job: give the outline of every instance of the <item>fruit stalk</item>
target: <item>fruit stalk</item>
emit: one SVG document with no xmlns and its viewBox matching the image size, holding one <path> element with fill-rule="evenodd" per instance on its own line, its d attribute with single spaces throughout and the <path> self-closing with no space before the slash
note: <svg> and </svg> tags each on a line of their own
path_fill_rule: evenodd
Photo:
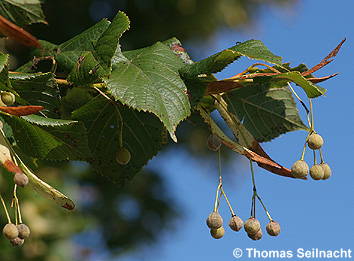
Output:
<svg viewBox="0 0 354 261">
<path fill-rule="evenodd" d="M 0 199 L 4 209 L 8 222 L 8 223 L 12 223 L 11 220 L 11 219 L 8 212 L 6 205 L 3 198 L 1 194 L 0 195 Z"/>
</svg>

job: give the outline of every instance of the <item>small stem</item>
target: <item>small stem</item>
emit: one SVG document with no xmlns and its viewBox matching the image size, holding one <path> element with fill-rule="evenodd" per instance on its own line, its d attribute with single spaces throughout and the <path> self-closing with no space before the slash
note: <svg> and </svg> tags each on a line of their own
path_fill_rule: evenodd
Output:
<svg viewBox="0 0 354 261">
<path fill-rule="evenodd" d="M 118 144 L 119 148 L 122 148 L 123 146 L 123 119 L 121 114 L 118 108 L 117 107 L 117 103 L 114 101 L 103 92 L 97 87 L 94 87 L 95 90 L 99 92 L 102 96 L 109 100 L 114 106 L 116 110 L 118 117 L 118 119 L 120 126 L 116 126 L 120 128 L 119 130 L 118 139 Z"/>
<path fill-rule="evenodd" d="M 312 131 L 310 131 L 306 137 L 303 149 L 301 156 L 301 158 L 299 159 L 304 160 L 305 154 L 307 147 L 307 142 L 309 137 L 312 133 Z"/>
<path fill-rule="evenodd" d="M 258 195 L 256 187 L 254 171 L 252 161 L 250 161 L 250 165 L 252 176 L 253 190 L 252 203 L 253 209 L 253 213 L 251 213 L 251 216 L 254 217 L 256 216 L 256 211 L 255 207 L 256 205 L 255 198 L 257 198 L 261 204 L 263 208 L 266 213 L 266 214 L 270 221 L 272 221 L 273 220 L 270 215 L 270 214 L 266 208 L 266 207 L 259 195 Z"/>
<path fill-rule="evenodd" d="M 123 148 L 123 125 L 124 123 L 123 118 L 118 108 L 118 106 L 115 102 L 114 107 L 115 108 L 117 113 L 119 126 L 116 127 L 119 128 L 118 140 L 118 144 L 119 148 Z"/>
<path fill-rule="evenodd" d="M 219 148 L 218 155 L 218 170 L 219 178 L 219 182 L 216 193 L 216 197 L 214 205 L 214 212 L 217 212 L 219 205 L 220 198 L 222 194 L 222 184 L 221 167 L 221 161 L 220 150 Z M 220 191 L 220 195 L 219 193 Z"/>
<path fill-rule="evenodd" d="M 235 79 L 239 78 L 248 72 L 256 66 L 258 66 L 258 65 L 266 67 L 272 71 L 276 73 L 279 73 L 280 75 L 281 72 L 274 68 L 266 64 L 262 63 L 256 63 L 250 66 L 245 70 L 244 71 L 237 74 L 229 78 L 228 78 L 224 80 Z"/>
<path fill-rule="evenodd" d="M 306 105 L 299 96 L 293 88 L 289 82 L 288 85 L 290 89 L 293 93 L 295 96 L 299 101 L 304 108 L 306 112 L 307 119 L 310 129 L 311 127 L 311 122 L 309 117 L 310 111 L 307 107 Z"/>
<path fill-rule="evenodd" d="M 311 131 L 314 131 L 314 116 L 313 107 L 312 100 L 313 99 L 309 98 L 310 109 L 311 117 L 311 124 L 310 128 L 311 126 Z"/>
<path fill-rule="evenodd" d="M 305 142 L 301 156 L 301 158 L 299 159 L 304 160 L 306 149 L 306 142 Z"/>
<path fill-rule="evenodd" d="M 324 159 L 321 147 L 319 150 L 320 154 L 321 164 L 325 162 Z"/>
<path fill-rule="evenodd" d="M 218 208 L 219 198 L 219 192 L 222 185 L 223 184 L 219 183 L 216 191 L 216 196 L 214 206 L 214 212 L 217 212 Z"/>
<path fill-rule="evenodd" d="M 251 209 L 251 215 L 249 216 L 254 217 L 256 216 L 256 207 L 255 196 L 255 192 L 253 192 L 252 200 Z"/>
<path fill-rule="evenodd" d="M 317 163 L 316 154 L 315 150 L 313 150 L 314 164 L 315 166 Z"/>
<path fill-rule="evenodd" d="M 250 159 L 250 166 L 252 177 L 252 182 L 254 191 L 256 191 L 256 187 L 255 180 L 254 171 L 252 162 Z"/>
<path fill-rule="evenodd" d="M 227 203 L 232 216 L 236 216 L 231 205 L 227 196 L 225 192 L 221 186 L 221 191 L 223 195 L 224 196 Z"/>
<path fill-rule="evenodd" d="M 73 84 L 69 82 L 65 79 L 61 79 L 55 78 L 55 82 L 58 84 L 63 85 L 70 86 Z"/>
<path fill-rule="evenodd" d="M 0 199 L 4 209 L 8 222 L 8 223 L 12 223 L 11 220 L 10 216 L 9 215 L 8 211 L 6 207 L 6 205 L 3 198 L 1 194 L 0 195 Z"/>
<path fill-rule="evenodd" d="M 63 79 L 55 78 L 56 83 L 62 85 L 71 86 L 74 85 L 65 79 Z M 105 88 L 106 86 L 106 84 L 104 83 L 96 83 L 92 84 L 89 84 L 88 87 L 95 88 Z"/>
<path fill-rule="evenodd" d="M 257 198 L 261 204 L 263 208 L 266 213 L 267 216 L 270 221 L 272 221 L 273 220 L 271 216 L 270 215 L 270 214 L 262 200 L 258 194 L 257 197 Z"/>
<path fill-rule="evenodd" d="M 89 85 L 89 87 L 98 88 L 105 88 L 106 86 L 106 84 L 104 83 L 96 83 Z"/>
<path fill-rule="evenodd" d="M 252 177 L 253 191 L 252 200 L 251 213 L 251 217 L 255 217 L 256 215 L 256 206 L 255 197 L 257 196 L 257 192 L 255 180 L 253 165 L 251 159 L 250 161 L 250 166 Z"/>
<path fill-rule="evenodd" d="M 22 222 L 22 218 L 21 214 L 19 201 L 17 195 L 17 185 L 15 184 L 13 193 L 13 197 L 15 201 L 15 205 L 16 209 L 15 211 L 16 215 L 16 225 L 17 225 L 19 221 L 20 225 Z M 18 221 L 17 219 L 18 216 Z"/>
<path fill-rule="evenodd" d="M 221 186 L 219 191 L 219 195 L 217 205 L 217 209 L 219 209 L 220 204 L 220 200 L 222 196 L 223 195 L 221 190 L 222 188 L 222 186 Z"/>
<path fill-rule="evenodd" d="M 222 179 L 221 176 L 222 178 L 221 161 L 221 146 L 218 151 L 218 170 L 219 178 L 219 182 L 222 183 Z"/>
</svg>

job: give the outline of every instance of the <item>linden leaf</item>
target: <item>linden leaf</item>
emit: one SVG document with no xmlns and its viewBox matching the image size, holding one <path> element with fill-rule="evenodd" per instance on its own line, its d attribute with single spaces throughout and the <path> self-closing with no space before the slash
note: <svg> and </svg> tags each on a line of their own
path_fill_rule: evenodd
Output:
<svg viewBox="0 0 354 261">
<path fill-rule="evenodd" d="M 298 109 L 290 91 L 287 87 L 265 87 L 260 85 L 252 84 L 252 86 L 237 89 L 228 93 L 223 96 L 228 105 L 228 110 L 232 113 L 236 114 L 243 124 L 255 138 L 259 142 L 269 141 L 284 133 L 291 131 L 302 129 L 307 130 L 298 113 Z"/>
<path fill-rule="evenodd" d="M 169 132 L 172 139 L 176 141 L 175 131 L 178 124 L 183 120 L 190 115 L 190 105 L 186 91 L 186 87 L 179 75 L 178 71 L 184 64 L 182 60 L 178 57 L 164 44 L 158 42 L 152 46 L 129 52 L 125 52 L 123 56 L 115 57 L 111 75 L 106 81 L 107 87 L 113 97 L 124 104 L 141 111 L 146 111 L 155 114 L 163 123 Z"/>
</svg>

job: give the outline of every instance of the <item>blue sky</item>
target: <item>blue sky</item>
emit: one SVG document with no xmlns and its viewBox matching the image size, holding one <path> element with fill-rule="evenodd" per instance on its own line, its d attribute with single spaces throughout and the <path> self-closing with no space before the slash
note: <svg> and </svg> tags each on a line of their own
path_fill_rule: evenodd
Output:
<svg viewBox="0 0 354 261">
<path fill-rule="evenodd" d="M 217 180 L 216 162 L 199 162 L 189 158 L 187 154 L 178 151 L 162 154 L 151 162 L 150 167 L 160 169 L 173 199 L 181 210 L 182 217 L 172 230 L 162 234 L 158 244 L 145 247 L 119 260 L 129 261 L 134 260 L 174 261 L 187 260 L 236 260 L 232 255 L 233 249 L 237 247 L 242 249 L 254 247 L 260 250 L 295 250 L 300 247 L 307 249 L 316 248 L 328 250 L 342 248 L 350 248 L 354 251 L 354 202 L 353 198 L 354 186 L 354 172 L 351 165 L 354 134 L 353 114 L 354 110 L 354 79 L 353 75 L 354 65 L 353 44 L 354 34 L 353 19 L 354 1 L 349 0 L 337 1 L 324 0 L 320 1 L 301 1 L 290 11 L 273 8 L 264 8 L 260 14 L 255 26 L 241 33 L 236 31 L 220 31 L 216 36 L 203 50 L 203 55 L 209 55 L 233 45 L 238 41 L 253 39 L 260 39 L 275 53 L 284 57 L 284 61 L 289 62 L 293 65 L 304 63 L 310 66 L 315 65 L 346 36 L 347 40 L 335 61 L 315 74 L 321 76 L 337 72 L 341 74 L 336 77 L 320 85 L 328 90 L 327 95 L 315 101 L 315 128 L 325 139 L 324 152 L 325 158 L 332 168 L 333 175 L 329 180 L 320 182 L 295 180 L 276 176 L 256 167 L 256 179 L 259 192 L 274 218 L 281 223 L 282 231 L 278 238 L 272 238 L 265 233 L 262 240 L 256 242 L 249 239 L 243 230 L 237 233 L 227 230 L 224 238 L 217 240 L 212 239 L 204 222 L 212 208 Z M 224 187 L 238 213 L 244 220 L 248 218 L 251 198 L 251 179 L 247 160 L 235 161 L 230 178 L 225 181 Z M 306 133 L 298 131 L 283 136 L 263 145 L 273 158 L 288 167 L 299 158 Z M 234 75 L 249 64 L 244 59 L 230 66 L 218 77 L 222 78 Z M 226 204 L 222 203 L 221 212 L 227 221 L 229 217 Z M 267 221 L 259 205 L 258 215 L 264 227 Z M 242 258 L 238 260 L 253 260 L 248 258 Z M 205 57 L 192 57 L 197 60 Z"/>
</svg>

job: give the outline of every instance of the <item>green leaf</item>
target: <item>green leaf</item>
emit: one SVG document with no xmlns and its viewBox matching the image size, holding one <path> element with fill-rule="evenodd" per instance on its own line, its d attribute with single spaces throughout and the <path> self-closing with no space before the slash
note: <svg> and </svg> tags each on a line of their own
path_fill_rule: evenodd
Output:
<svg viewBox="0 0 354 261">
<path fill-rule="evenodd" d="M 126 14 L 120 11 L 113 20 L 110 25 L 107 29 L 101 36 L 98 40 L 95 46 L 95 50 L 94 54 L 96 58 L 102 67 L 107 71 L 111 71 L 111 62 L 112 58 L 116 52 L 121 52 L 120 46 L 119 44 L 119 40 L 124 32 L 128 30 L 130 26 L 130 21 Z"/>
<path fill-rule="evenodd" d="M 129 29 L 129 20 L 127 16 L 122 12 L 118 12 L 118 13 L 109 26 L 102 34 L 94 46 L 94 50 L 85 52 L 81 54 L 80 60 L 76 67 L 75 65 L 68 78 L 69 81 L 78 84 L 87 84 L 96 82 L 109 75 L 111 71 L 111 67 L 112 59 L 114 55 L 118 56 L 121 55 L 119 40 L 122 35 L 125 31 Z"/>
<path fill-rule="evenodd" d="M 315 98 L 322 95 L 326 92 L 326 89 L 320 87 L 307 80 L 306 78 L 302 76 L 300 72 L 293 71 L 295 72 L 290 72 L 284 73 L 274 76 L 274 78 L 283 79 L 287 79 L 295 83 L 299 86 L 303 88 L 309 98 Z"/>
<path fill-rule="evenodd" d="M 271 63 L 280 65 L 282 60 L 281 57 L 274 55 L 261 41 L 257 40 L 250 40 L 238 44 L 228 49 L 222 51 L 198 62 L 189 65 L 185 65 L 180 71 L 181 75 L 185 78 L 192 78 L 196 77 L 201 74 L 210 74 L 219 72 L 225 68 L 228 65 L 236 60 L 242 56 L 245 56 L 251 59 L 262 60 Z"/>
<path fill-rule="evenodd" d="M 62 70 L 65 72 L 70 72 L 74 67 L 78 65 L 78 61 L 83 52 L 88 51 L 94 51 L 94 47 L 96 43 L 101 36 L 106 30 L 109 27 L 110 23 L 108 20 L 104 19 L 99 22 L 85 31 L 71 39 L 61 44 L 55 48 L 56 53 L 55 57 L 60 68 Z"/>
<path fill-rule="evenodd" d="M 162 142 L 163 125 L 156 117 L 150 114 L 130 109 L 120 104 L 113 104 L 101 96 L 98 96 L 85 105 L 72 113 L 74 119 L 84 122 L 88 133 L 89 146 L 93 156 L 89 161 L 95 168 L 98 172 L 114 181 L 122 182 L 133 177 L 161 148 Z M 119 165 L 116 161 L 116 154 L 119 147 L 119 137 L 121 129 L 123 136 L 123 146 L 129 150 L 132 156 L 130 162 L 126 165 Z"/>
<path fill-rule="evenodd" d="M 94 53 L 87 51 L 89 52 L 86 52 L 82 53 L 80 60 L 77 65 L 78 66 L 74 66 L 74 67 L 70 73 L 67 78 L 68 81 L 77 85 L 84 86 L 82 85 L 98 82 L 102 79 L 101 78 L 107 75 L 107 71 L 104 70 L 102 66 L 98 63 L 93 54 Z"/>
<path fill-rule="evenodd" d="M 259 142 L 269 141 L 277 137 L 282 134 L 287 132 L 301 129 L 308 130 L 298 114 L 297 108 L 290 91 L 287 87 L 267 87 L 253 84 L 252 86 L 241 88 L 224 95 L 223 96 L 228 105 L 228 110 L 233 113 L 236 114 L 243 124 L 255 138 Z"/>
<path fill-rule="evenodd" d="M 77 121 L 69 120 L 55 119 L 43 117 L 36 115 L 29 115 L 27 116 L 21 116 L 22 119 L 24 119 L 28 122 L 38 125 L 43 126 L 49 126 L 54 127 L 58 126 L 69 125 L 78 123 Z"/>
<path fill-rule="evenodd" d="M 176 141 L 176 137 L 174 133 L 178 124 L 183 120 L 190 115 L 190 107 L 185 84 L 179 76 L 178 71 L 183 65 L 183 61 L 176 56 L 166 45 L 159 42 L 152 46 L 129 52 L 124 53 L 125 57 L 116 58 L 110 78 L 106 81 L 107 87 L 113 97 L 124 104 L 140 111 L 146 111 L 155 114 L 163 123 L 169 132 L 172 139 Z"/>
<path fill-rule="evenodd" d="M 60 100 L 59 91 L 53 75 L 52 73 L 15 73 L 9 75 L 10 81 L 14 89 L 26 103 L 24 105 L 42 105 L 45 109 L 41 112 L 50 117 L 57 117 L 59 112 Z"/>
<path fill-rule="evenodd" d="M 36 23 L 46 23 L 44 15 L 41 6 L 41 0 L 26 0 L 28 1 L 20 0 L 4 0 L 0 2 L 0 14 L 17 25 L 22 26 L 29 24 Z"/>
<path fill-rule="evenodd" d="M 80 160 L 85 159 L 91 156 L 86 135 L 86 130 L 82 123 L 72 121 L 72 123 L 65 122 L 58 120 L 45 118 L 40 116 L 18 117 L 4 115 L 3 118 L 12 128 L 14 137 L 18 145 L 23 152 L 34 157 L 42 159 L 63 160 Z"/>
</svg>

